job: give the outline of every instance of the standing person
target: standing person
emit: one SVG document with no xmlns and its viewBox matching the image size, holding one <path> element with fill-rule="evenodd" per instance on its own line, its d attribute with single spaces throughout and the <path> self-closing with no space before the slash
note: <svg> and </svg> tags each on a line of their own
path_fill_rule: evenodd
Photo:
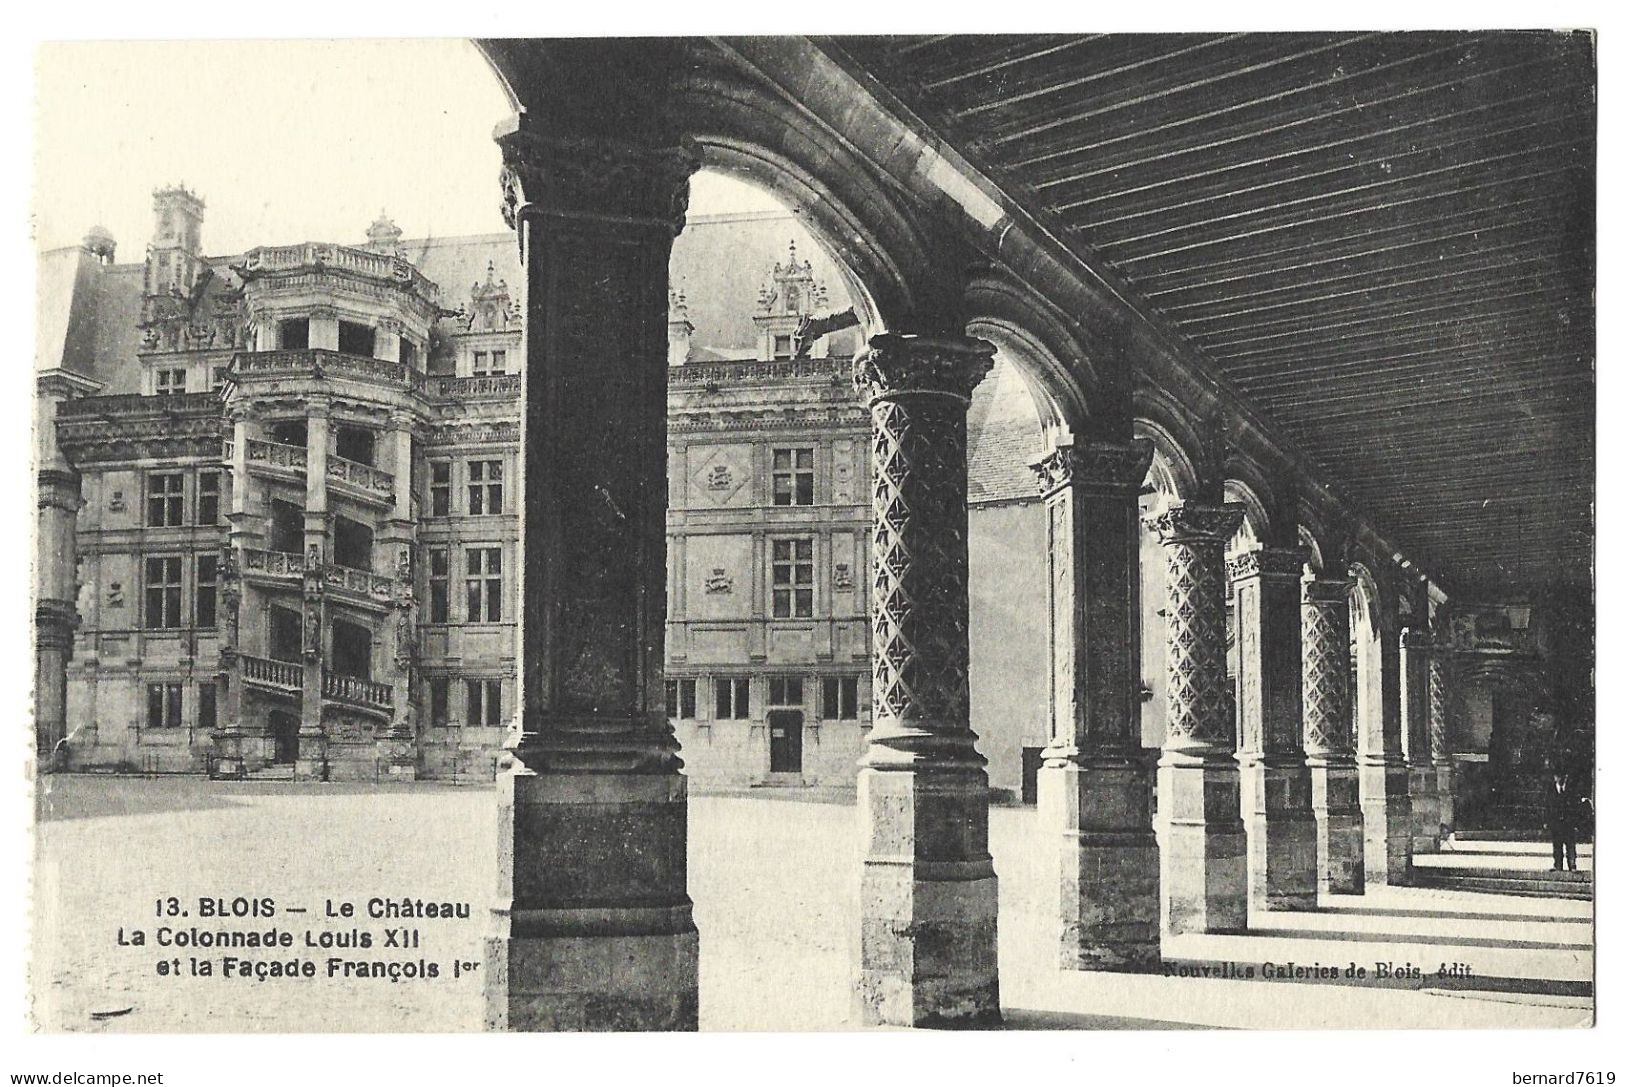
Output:
<svg viewBox="0 0 1625 1087">
<path fill-rule="evenodd" d="M 1577 871 L 1577 852 L 1576 839 L 1581 817 L 1582 799 L 1576 776 L 1564 760 L 1554 763 L 1549 800 L 1548 820 L 1552 843 L 1553 870 L 1562 871 L 1566 862 L 1569 871 Z"/>
</svg>

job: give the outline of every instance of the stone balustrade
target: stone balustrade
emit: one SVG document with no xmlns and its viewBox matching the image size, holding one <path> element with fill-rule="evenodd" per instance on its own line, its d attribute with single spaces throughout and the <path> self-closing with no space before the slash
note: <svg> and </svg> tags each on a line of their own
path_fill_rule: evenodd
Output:
<svg viewBox="0 0 1625 1087">
<path fill-rule="evenodd" d="M 303 667 L 299 663 L 282 661 L 246 655 L 239 655 L 243 681 L 291 692 L 298 692 L 303 690 Z"/>
<path fill-rule="evenodd" d="M 390 685 L 371 681 L 358 677 L 335 673 L 324 669 L 323 673 L 322 692 L 323 698 L 381 710 L 393 710 L 393 691 Z"/>
<path fill-rule="evenodd" d="M 322 569 L 323 585 L 328 589 L 346 592 L 384 603 L 390 603 L 394 598 L 395 579 L 389 576 L 377 574 L 370 571 L 328 563 Z"/>
<path fill-rule="evenodd" d="M 330 453 L 327 458 L 326 471 L 328 480 L 345 483 L 384 500 L 391 500 L 394 492 L 394 476 L 387 472 Z"/>
<path fill-rule="evenodd" d="M 296 580 L 301 578 L 305 570 L 304 558 L 298 554 L 249 548 L 241 548 L 242 569 L 245 575 Z"/>
<path fill-rule="evenodd" d="M 233 356 L 230 375 L 234 382 L 261 376 L 323 376 L 334 374 L 357 377 L 416 390 L 424 387 L 427 378 L 422 372 L 404 363 L 323 349 L 293 349 L 268 351 L 240 352 Z"/>
<path fill-rule="evenodd" d="M 308 462 L 307 451 L 304 447 L 254 439 L 247 439 L 246 444 L 246 460 L 250 467 L 274 467 L 304 473 Z"/>
<path fill-rule="evenodd" d="M 715 384 L 722 385 L 781 381 L 796 378 L 826 378 L 833 382 L 849 380 L 853 360 L 845 357 L 830 357 L 821 359 L 795 359 L 768 361 L 689 364 L 671 367 L 668 372 L 668 386 L 682 386 Z"/>
<path fill-rule="evenodd" d="M 312 269 L 344 271 L 371 278 L 409 284 L 418 295 L 431 301 L 439 299 L 439 288 L 403 257 L 330 243 L 306 242 L 298 245 L 258 247 L 245 254 L 240 269 L 245 278 Z"/>
<path fill-rule="evenodd" d="M 466 377 L 443 377 L 430 379 L 430 390 L 435 396 L 453 399 L 505 399 L 518 397 L 521 391 L 521 376 L 517 374 L 495 374 Z"/>
</svg>

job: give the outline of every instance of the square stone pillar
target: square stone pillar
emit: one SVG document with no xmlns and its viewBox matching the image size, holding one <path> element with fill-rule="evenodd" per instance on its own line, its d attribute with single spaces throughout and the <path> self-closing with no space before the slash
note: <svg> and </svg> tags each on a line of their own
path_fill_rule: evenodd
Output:
<svg viewBox="0 0 1625 1087">
<path fill-rule="evenodd" d="M 1403 719 L 1403 735 L 1408 773 L 1407 786 L 1411 807 L 1412 854 L 1435 853 L 1439 850 L 1439 816 L 1438 783 L 1431 743 L 1429 687 L 1430 638 L 1426 628 L 1407 628 L 1401 631 L 1401 700 Z"/>
<path fill-rule="evenodd" d="M 1262 909 L 1313 909 L 1317 903 L 1317 829 L 1311 806 L 1311 777 L 1302 746 L 1302 632 L 1301 601 L 1304 554 L 1299 548 L 1256 547 L 1233 558 L 1227 567 L 1235 592 L 1238 623 L 1237 727 L 1242 789 L 1242 810 L 1249 841 L 1249 895 L 1252 906 Z"/>
<path fill-rule="evenodd" d="M 1407 884 L 1411 877 L 1412 826 L 1408 774 L 1403 755 L 1400 698 L 1398 629 L 1380 604 L 1368 618 L 1372 627 L 1371 658 L 1360 662 L 1364 717 L 1358 735 L 1361 808 L 1365 827 L 1365 863 L 1367 884 Z"/>
<path fill-rule="evenodd" d="M 968 549 L 966 414 L 972 390 L 991 368 L 992 346 L 970 338 L 876 335 L 854 364 L 854 381 L 873 413 L 873 480 L 872 579 L 874 717 L 857 778 L 863 862 L 860 886 L 861 929 L 855 1013 L 864 1025 L 929 1026 L 993 1024 L 1000 1019 L 997 942 L 997 882 L 988 848 L 988 782 L 969 722 Z"/>
<path fill-rule="evenodd" d="M 1160 963 L 1161 906 L 1158 845 L 1152 821 L 1150 768 L 1142 754 L 1139 735 L 1139 545 L 1138 494 L 1151 460 L 1152 443 L 1140 439 L 1121 444 L 1098 442 L 1057 447 L 1036 462 L 1048 521 L 1051 736 L 1038 775 L 1039 811 L 1045 834 L 1058 840 L 1060 962 L 1063 969 L 1151 969 Z"/>
<path fill-rule="evenodd" d="M 1247 839 L 1240 813 L 1240 787 L 1234 727 L 1226 705 L 1225 544 L 1243 521 L 1243 509 L 1238 503 L 1210 506 L 1181 502 L 1147 520 L 1163 544 L 1167 565 L 1167 652 L 1168 730 L 1158 771 L 1158 812 L 1164 922 L 1169 932 L 1239 932 L 1247 927 Z"/>
<path fill-rule="evenodd" d="M 1303 741 L 1311 782 L 1311 803 L 1316 825 L 1317 890 L 1321 893 L 1362 894 L 1365 886 L 1364 829 L 1350 709 L 1349 606 L 1349 579 L 1317 577 L 1302 582 Z"/>
<path fill-rule="evenodd" d="M 699 164 L 694 148 L 606 136 L 563 134 L 529 113 L 500 128 L 506 219 L 519 231 L 524 281 L 520 695 L 512 765 L 498 780 L 498 887 L 486 952 L 486 1025 L 497 1030 L 694 1030 L 698 1020 L 698 937 L 687 887 L 687 792 L 664 702 L 666 447 L 665 311 L 670 247 L 685 215 L 689 177 Z"/>
</svg>

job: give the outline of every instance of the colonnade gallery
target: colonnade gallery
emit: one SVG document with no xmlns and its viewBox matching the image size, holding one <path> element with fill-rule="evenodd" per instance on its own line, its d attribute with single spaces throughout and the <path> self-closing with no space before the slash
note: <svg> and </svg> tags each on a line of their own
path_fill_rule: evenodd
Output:
<svg viewBox="0 0 1625 1087">
<path fill-rule="evenodd" d="M 51 769 L 326 780 L 496 779 L 501 834 L 485 1014 L 496 1029 L 695 1026 L 699 950 L 685 865 L 690 790 L 787 791 L 856 803 L 863 832 L 857 1002 L 866 1024 L 986 1023 L 999 1019 L 998 880 L 988 846 L 989 805 L 1030 803 L 1061 856 L 1055 933 L 1066 970 L 1155 969 L 1164 933 L 1244 931 L 1251 916 L 1413 880 L 1414 859 L 1475 835 L 1540 832 L 1554 773 L 1589 781 L 1593 746 L 1592 612 L 1594 69 L 1589 38 L 1561 35 L 1316 35 L 504 41 L 478 43 L 516 108 L 497 133 L 506 234 L 414 241 L 383 216 L 360 237 L 205 255 L 203 197 L 181 186 L 158 191 L 146 259 L 120 265 L 109 231 L 44 257 L 39 417 L 38 752 Z M 759 184 L 791 212 L 689 216 L 689 178 L 704 167 Z"/>
</svg>

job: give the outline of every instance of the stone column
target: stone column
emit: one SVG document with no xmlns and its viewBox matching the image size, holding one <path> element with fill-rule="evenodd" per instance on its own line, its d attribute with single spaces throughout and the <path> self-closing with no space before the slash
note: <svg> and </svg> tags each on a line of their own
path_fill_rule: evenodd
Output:
<svg viewBox="0 0 1625 1087">
<path fill-rule="evenodd" d="M 1039 775 L 1039 811 L 1046 834 L 1059 837 L 1060 961 L 1064 969 L 1149 969 L 1160 963 L 1159 852 L 1152 821 L 1150 768 L 1142 752 L 1139 733 L 1139 540 L 1138 495 L 1151 460 L 1152 444 L 1142 439 L 1126 444 L 1093 443 L 1058 447 L 1035 463 L 1048 517 L 1051 734 Z"/>
<path fill-rule="evenodd" d="M 1350 581 L 1342 578 L 1315 577 L 1302 583 L 1303 742 L 1311 779 L 1311 804 L 1316 824 L 1317 886 L 1320 893 L 1361 894 L 1364 890 L 1364 826 L 1359 800 L 1359 776 L 1354 754 L 1348 621 Z"/>
<path fill-rule="evenodd" d="M 243 695 L 240 659 L 242 585 L 237 545 L 229 542 L 222 546 L 219 568 L 219 605 L 220 627 L 219 670 L 217 674 L 217 721 L 212 740 L 216 757 L 213 774 L 220 777 L 236 777 L 244 775 L 247 769 L 243 755 Z M 234 490 L 246 484 L 246 476 L 234 476 Z"/>
<path fill-rule="evenodd" d="M 54 757 L 59 743 L 67 737 L 67 666 L 73 652 L 74 633 L 78 625 L 76 515 L 82 504 L 79 474 L 59 459 L 56 467 L 42 467 L 38 473 L 38 538 L 36 554 L 35 649 L 36 657 L 35 710 L 36 751 L 42 768 L 58 769 Z M 48 418 L 43 425 L 55 427 L 54 418 Z"/>
<path fill-rule="evenodd" d="M 322 570 L 328 554 L 328 518 L 326 468 L 329 450 L 330 406 L 325 399 L 313 399 L 307 407 L 307 436 L 306 493 L 304 515 L 305 572 L 303 586 L 303 690 L 295 774 L 299 778 L 326 779 L 326 736 L 323 724 L 324 625 L 326 621 Z"/>
<path fill-rule="evenodd" d="M 1436 639 L 1428 660 L 1428 679 L 1430 746 L 1435 769 L 1438 808 L 1439 838 L 1444 842 L 1454 834 L 1454 762 L 1451 742 L 1452 702 L 1448 671 L 1448 660 L 1440 643 Z"/>
<path fill-rule="evenodd" d="M 1158 771 L 1158 824 L 1165 923 L 1170 933 L 1240 931 L 1247 925 L 1247 841 L 1240 815 L 1240 792 L 1235 733 L 1226 700 L 1225 544 L 1242 523 L 1243 509 L 1238 503 L 1209 506 L 1179 502 L 1148 521 L 1164 546 L 1167 563 L 1167 735 Z"/>
<path fill-rule="evenodd" d="M 856 784 L 862 843 L 860 971 L 856 1013 L 865 1025 L 917 1026 L 994 1023 L 1000 1018 L 997 957 L 997 885 L 987 840 L 988 783 L 969 720 L 968 539 L 966 414 L 972 390 L 991 368 L 992 347 L 974 338 L 876 335 L 854 364 L 854 382 L 872 412 L 873 469 L 872 586 L 874 725 L 868 736 Z"/>
<path fill-rule="evenodd" d="M 387 462 L 394 478 L 393 506 L 389 517 L 383 521 L 377 536 L 373 573 L 392 575 L 395 582 L 394 606 L 382 634 L 389 646 L 387 669 L 378 678 L 391 683 L 393 702 L 392 722 L 376 742 L 377 756 L 385 774 L 395 780 L 414 780 L 417 766 L 416 715 L 412 702 L 416 639 L 417 611 L 412 557 L 416 546 L 416 523 L 411 514 L 412 453 L 415 415 L 400 409 L 391 412 L 387 439 Z"/>
<path fill-rule="evenodd" d="M 215 771 L 220 777 L 240 777 L 248 771 L 244 748 L 244 695 L 241 672 L 241 655 L 259 648 L 251 638 L 245 646 L 242 621 L 245 587 L 241 578 L 242 550 L 259 546 L 262 538 L 258 521 L 259 508 L 251 499 L 252 482 L 247 467 L 249 441 L 261 437 L 248 405 L 234 399 L 225 406 L 225 418 L 231 429 L 231 450 L 223 465 L 230 476 L 227 546 L 223 549 L 220 573 L 222 636 L 220 691 L 217 696 L 218 733 L 214 744 L 218 756 Z M 250 615 L 256 611 L 250 603 Z"/>
<path fill-rule="evenodd" d="M 1425 628 L 1406 628 L 1400 633 L 1403 733 L 1411 811 L 1412 854 L 1435 853 L 1439 848 L 1439 811 L 1437 779 L 1431 745 L 1429 678 L 1430 635 Z"/>
<path fill-rule="evenodd" d="M 511 768 L 498 777 L 498 888 L 486 953 L 486 1024 L 504 1030 L 694 1030 L 698 1025 L 698 938 L 687 888 L 687 786 L 664 704 L 666 441 L 665 313 L 670 247 L 686 213 L 688 179 L 699 163 L 693 147 L 547 133 L 534 115 L 522 115 L 500 128 L 506 218 L 519 234 L 524 280 L 520 701 Z"/>
<path fill-rule="evenodd" d="M 1365 863 L 1367 884 L 1404 884 L 1409 882 L 1411 865 L 1411 820 L 1408 775 L 1402 751 L 1398 630 L 1384 624 L 1380 616 L 1373 616 L 1372 622 L 1379 625 L 1376 636 L 1377 660 L 1362 661 L 1362 689 L 1372 695 L 1370 714 L 1360 730 L 1358 759 L 1362 813 L 1365 826 Z"/>
<path fill-rule="evenodd" d="M 1237 720 L 1244 818 L 1249 840 L 1250 903 L 1261 909 L 1314 909 L 1317 903 L 1317 831 L 1311 804 L 1311 778 L 1303 750 L 1301 593 L 1304 555 L 1300 548 L 1257 547 L 1233 558 L 1227 568 L 1235 591 L 1238 625 Z"/>
</svg>

